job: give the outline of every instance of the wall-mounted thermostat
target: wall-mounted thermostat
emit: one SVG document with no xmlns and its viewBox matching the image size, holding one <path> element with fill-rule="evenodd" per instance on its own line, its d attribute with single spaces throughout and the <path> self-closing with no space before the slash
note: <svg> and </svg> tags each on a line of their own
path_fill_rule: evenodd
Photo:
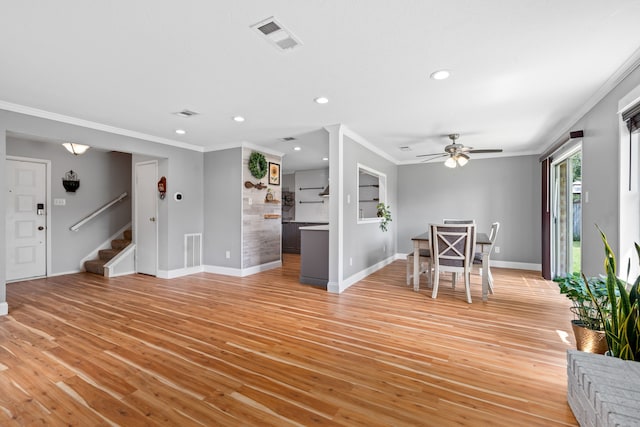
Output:
<svg viewBox="0 0 640 427">
<path fill-rule="evenodd" d="M 174 200 L 178 201 L 182 201 L 183 197 L 183 194 L 181 192 L 178 192 L 174 193 Z"/>
</svg>

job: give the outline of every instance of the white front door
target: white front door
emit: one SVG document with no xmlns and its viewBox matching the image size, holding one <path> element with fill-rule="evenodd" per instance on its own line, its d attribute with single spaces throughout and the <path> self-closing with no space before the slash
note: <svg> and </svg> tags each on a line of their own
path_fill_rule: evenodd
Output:
<svg viewBox="0 0 640 427">
<path fill-rule="evenodd" d="M 6 281 L 14 281 L 30 278 L 46 276 L 46 193 L 46 164 L 19 160 L 6 160 L 6 273 Z"/>
<path fill-rule="evenodd" d="M 138 273 L 148 274 L 153 276 L 157 275 L 157 244 L 158 240 L 157 235 L 157 204 L 158 196 L 157 183 L 158 179 L 157 172 L 157 161 L 136 164 L 135 201 L 136 214 L 134 227 L 136 248 L 136 269 Z"/>
</svg>

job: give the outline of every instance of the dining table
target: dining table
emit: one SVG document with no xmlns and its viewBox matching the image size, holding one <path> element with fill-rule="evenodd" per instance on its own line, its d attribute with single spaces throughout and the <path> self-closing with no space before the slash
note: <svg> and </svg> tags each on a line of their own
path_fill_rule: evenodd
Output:
<svg viewBox="0 0 640 427">
<path fill-rule="evenodd" d="M 491 242 L 487 233 L 476 233 L 476 245 L 480 247 L 482 255 L 482 301 L 488 301 L 489 279 L 489 267 L 491 247 L 492 242 Z M 419 291 L 420 261 L 420 249 L 430 249 L 430 232 L 425 232 L 416 236 L 412 237 L 414 248 L 413 283 L 414 291 Z"/>
</svg>

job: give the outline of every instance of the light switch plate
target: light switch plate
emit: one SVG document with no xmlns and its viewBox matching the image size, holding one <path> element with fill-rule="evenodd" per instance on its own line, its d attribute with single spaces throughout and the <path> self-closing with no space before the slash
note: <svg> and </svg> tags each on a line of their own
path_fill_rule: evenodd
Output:
<svg viewBox="0 0 640 427">
<path fill-rule="evenodd" d="M 62 198 L 55 198 L 53 204 L 56 206 L 65 206 L 66 204 L 66 199 Z"/>
</svg>

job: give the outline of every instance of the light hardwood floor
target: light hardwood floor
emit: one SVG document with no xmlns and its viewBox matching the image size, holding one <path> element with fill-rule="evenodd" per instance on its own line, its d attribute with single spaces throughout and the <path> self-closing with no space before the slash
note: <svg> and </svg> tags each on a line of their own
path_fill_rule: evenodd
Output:
<svg viewBox="0 0 640 427">
<path fill-rule="evenodd" d="M 152 425 L 259 426 L 320 425 L 363 426 L 544 426 L 577 425 L 566 401 L 566 349 L 573 348 L 568 302 L 554 283 L 542 280 L 536 272 L 493 269 L 496 292 L 487 303 L 480 302 L 480 276 L 473 276 L 472 305 L 466 303 L 462 283 L 453 291 L 444 275 L 436 301 L 424 285 L 418 294 L 405 284 L 405 261 L 397 261 L 337 295 L 297 282 L 299 257 L 286 254 L 285 267 L 243 279 L 203 273 L 169 281 L 141 275 L 107 279 L 89 274 L 78 274 L 6 285 L 10 314 L 0 319 L 0 426 L 26 425 L 125 426 Z"/>
</svg>

